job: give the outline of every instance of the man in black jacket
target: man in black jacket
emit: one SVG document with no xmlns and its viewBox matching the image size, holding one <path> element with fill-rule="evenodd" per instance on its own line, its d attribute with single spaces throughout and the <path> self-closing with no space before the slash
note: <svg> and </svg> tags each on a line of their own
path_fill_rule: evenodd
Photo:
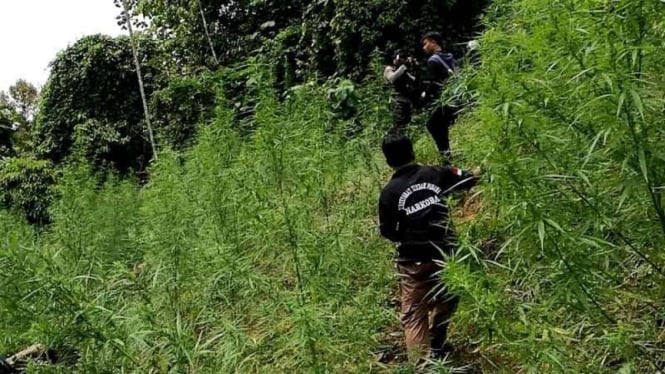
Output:
<svg viewBox="0 0 665 374">
<path fill-rule="evenodd" d="M 438 150 L 443 157 L 447 160 L 451 157 L 449 137 L 449 128 L 455 122 L 457 115 L 457 111 L 454 107 L 447 105 L 443 105 L 439 102 L 444 83 L 453 73 L 455 66 L 455 61 L 452 54 L 443 52 L 442 48 L 443 42 L 442 36 L 437 32 L 427 32 L 421 40 L 423 51 L 430 56 L 427 61 L 424 89 L 422 93 L 421 98 L 427 105 L 430 109 L 430 116 L 427 123 L 427 128 L 436 144 Z"/>
<path fill-rule="evenodd" d="M 379 220 L 381 235 L 398 244 L 397 268 L 399 272 L 402 304 L 402 321 L 405 331 L 406 343 L 410 356 L 420 357 L 430 351 L 433 357 L 439 357 L 450 349 L 444 344 L 447 336 L 448 321 L 457 306 L 458 298 L 448 294 L 439 279 L 444 254 L 451 254 L 456 248 L 456 235 L 450 223 L 448 206 L 443 198 L 452 191 L 471 188 L 478 181 L 478 173 L 471 173 L 449 166 L 429 166 L 416 164 L 411 140 L 399 134 L 389 134 L 384 139 L 382 146 L 387 162 L 395 171 L 389 183 L 382 190 L 379 201 Z M 428 325 L 430 311 L 432 315 L 432 326 Z"/>
</svg>

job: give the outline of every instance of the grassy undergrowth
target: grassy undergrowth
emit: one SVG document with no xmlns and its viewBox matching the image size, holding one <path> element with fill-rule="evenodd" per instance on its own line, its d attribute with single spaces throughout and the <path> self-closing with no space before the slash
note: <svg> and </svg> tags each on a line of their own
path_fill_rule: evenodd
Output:
<svg viewBox="0 0 665 374">
<path fill-rule="evenodd" d="M 329 372 L 370 371 L 376 365 L 370 349 L 378 344 L 382 327 L 393 323 L 396 315 L 384 306 L 394 285 L 391 263 L 392 249 L 376 236 L 375 199 L 387 169 L 377 162 L 376 140 L 381 135 L 374 125 L 365 129 L 366 136 L 346 139 L 342 123 L 339 131 L 329 129 L 331 120 L 323 89 L 301 87 L 284 103 L 276 103 L 267 87 L 254 117 L 258 130 L 250 136 L 242 136 L 232 127 L 232 114 L 220 107 L 217 120 L 202 131 L 197 144 L 186 153 L 164 152 L 151 169 L 151 181 L 139 190 L 133 182 L 111 180 L 100 186 L 82 170 L 72 169 L 59 187 L 62 198 L 53 206 L 53 226 L 39 233 L 3 215 L 2 226 L 7 235 L 2 248 L 3 283 L 0 351 L 11 352 L 38 341 L 61 350 L 80 350 L 80 372 L 269 372 L 306 371 Z M 366 111 L 360 120 L 385 114 L 385 108 L 376 105 L 377 113 Z"/>
</svg>

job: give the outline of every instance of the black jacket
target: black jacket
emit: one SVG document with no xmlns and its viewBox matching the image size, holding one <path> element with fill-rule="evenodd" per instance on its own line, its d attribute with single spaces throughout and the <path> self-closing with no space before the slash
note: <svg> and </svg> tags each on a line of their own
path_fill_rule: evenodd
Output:
<svg viewBox="0 0 665 374">
<path fill-rule="evenodd" d="M 429 104 L 438 100 L 441 95 L 442 89 L 445 82 L 451 75 L 451 71 L 455 66 L 453 55 L 449 53 L 437 52 L 428 58 L 426 68 L 426 73 L 424 83 L 425 94 L 424 101 Z M 441 63 L 441 60 L 445 62 L 447 66 Z"/>
<path fill-rule="evenodd" d="M 412 164 L 397 170 L 390 181 L 382 190 L 379 201 L 379 222 L 381 235 L 394 242 L 399 243 L 398 250 L 398 261 L 428 261 L 442 258 L 441 252 L 450 253 L 455 244 L 455 233 L 449 222 L 449 209 L 444 199 L 447 194 L 456 190 L 471 188 L 478 181 L 472 174 L 450 166 L 431 166 Z"/>
</svg>

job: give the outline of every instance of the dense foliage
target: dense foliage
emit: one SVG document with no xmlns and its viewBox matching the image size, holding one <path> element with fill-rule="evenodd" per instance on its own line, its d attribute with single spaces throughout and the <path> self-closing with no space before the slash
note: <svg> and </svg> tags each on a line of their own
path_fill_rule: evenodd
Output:
<svg viewBox="0 0 665 374">
<path fill-rule="evenodd" d="M 335 74 L 354 75 L 357 79 L 370 72 L 371 53 L 376 49 L 384 51 L 400 47 L 415 53 L 419 50 L 419 38 L 425 32 L 432 29 L 443 33 L 449 48 L 457 49 L 456 43 L 467 41 L 479 31 L 478 18 L 487 0 L 405 2 L 393 0 L 378 0 L 367 2 L 339 1 L 266 1 L 182 0 L 169 2 L 146 0 L 137 3 L 137 12 L 151 20 L 151 27 L 167 44 L 170 52 L 182 67 L 214 66 L 202 19 L 206 21 L 213 45 L 222 65 L 229 66 L 248 57 L 271 55 L 278 66 L 285 63 L 287 72 L 301 77 L 316 74 L 326 78 Z"/>
<path fill-rule="evenodd" d="M 113 164 L 119 171 L 143 170 L 151 156 L 150 146 L 143 133 L 143 113 L 135 70 L 131 57 L 131 47 L 128 38 L 112 38 L 100 35 L 86 36 L 58 55 L 51 65 L 51 73 L 43 92 L 33 134 L 37 155 L 59 163 L 74 151 L 80 153 L 94 165 Z M 155 88 L 156 68 L 147 65 L 144 69 L 147 93 L 151 93 Z M 149 60 L 153 43 L 143 38 L 141 50 Z"/>
<path fill-rule="evenodd" d="M 478 106 L 468 127 L 460 128 L 467 157 L 485 163 L 490 181 L 483 195 L 484 214 L 477 216 L 468 232 L 468 255 L 481 256 L 480 249 L 488 251 L 480 269 L 461 260 L 451 267 L 447 277 L 472 305 L 459 318 L 470 338 L 531 372 L 656 372 L 665 366 L 663 323 L 665 219 L 662 195 L 665 179 L 663 75 L 663 15 L 665 4 L 658 1 L 561 1 L 496 2 L 488 16 L 491 26 L 482 37 L 482 65 L 462 86 L 476 87 Z"/>
<path fill-rule="evenodd" d="M 12 106 L 0 104 L 0 158 L 3 158 L 11 156 L 15 154 L 14 145 L 15 140 L 14 129 L 19 120 L 20 117 Z"/>
<path fill-rule="evenodd" d="M 197 125 L 209 122 L 212 119 L 217 102 L 217 89 L 219 89 L 220 74 L 205 74 L 195 78 L 178 78 L 170 80 L 165 88 L 154 92 L 150 100 L 150 112 L 158 137 L 158 143 L 169 145 L 177 149 L 185 147 L 194 139 L 197 132 Z"/>
<path fill-rule="evenodd" d="M 27 157 L 13 157 L 0 161 L 0 191 L 2 191 L 2 202 L 4 206 L 26 217 L 30 223 L 45 223 L 49 222 L 48 207 L 53 198 L 52 186 L 56 180 L 55 170 L 50 162 Z"/>
<path fill-rule="evenodd" d="M 31 121 L 34 117 L 39 96 L 39 90 L 32 84 L 20 78 L 15 84 L 9 87 L 9 94 L 12 99 L 15 108 L 26 122 Z"/>
</svg>

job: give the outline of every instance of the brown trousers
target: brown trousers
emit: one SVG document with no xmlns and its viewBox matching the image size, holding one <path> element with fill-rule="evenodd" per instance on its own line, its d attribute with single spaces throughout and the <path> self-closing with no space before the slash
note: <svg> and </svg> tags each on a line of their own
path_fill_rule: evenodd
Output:
<svg viewBox="0 0 665 374">
<path fill-rule="evenodd" d="M 441 354 L 446 340 L 449 321 L 458 304 L 459 298 L 448 294 L 439 278 L 439 272 L 443 269 L 439 263 L 431 262 L 403 262 L 397 264 L 400 279 L 402 322 L 405 332 L 407 349 L 411 358 L 418 358 L 430 353 Z"/>
</svg>

